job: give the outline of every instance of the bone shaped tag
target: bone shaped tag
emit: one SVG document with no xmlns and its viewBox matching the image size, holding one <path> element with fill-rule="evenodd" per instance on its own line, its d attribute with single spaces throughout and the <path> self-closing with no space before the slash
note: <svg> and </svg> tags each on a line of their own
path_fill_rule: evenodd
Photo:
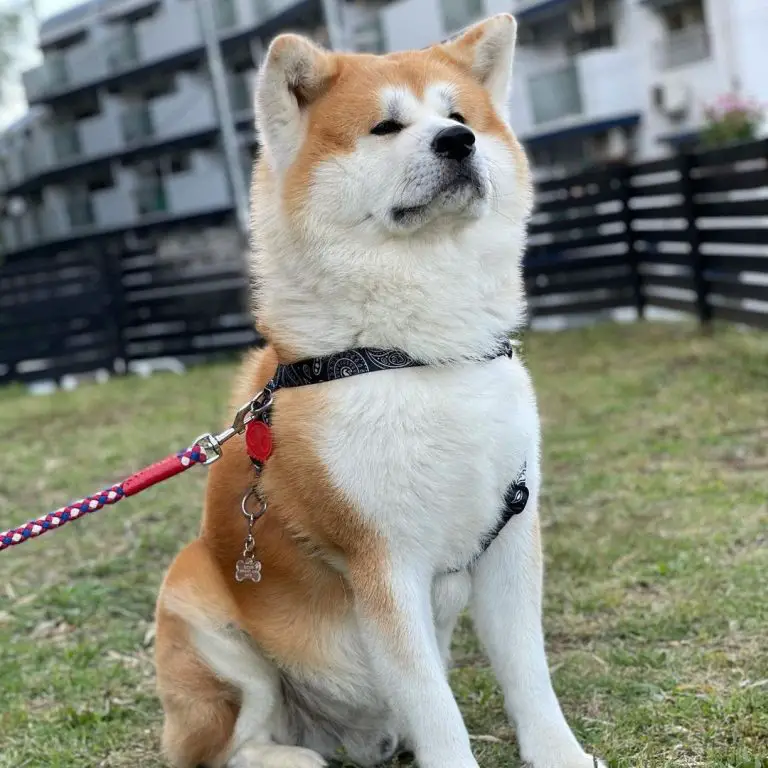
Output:
<svg viewBox="0 0 768 768">
<path fill-rule="evenodd" d="M 262 577 L 261 569 L 262 565 L 260 561 L 252 557 L 247 557 L 236 562 L 235 578 L 237 582 L 242 582 L 248 580 L 257 583 L 261 581 Z"/>
</svg>

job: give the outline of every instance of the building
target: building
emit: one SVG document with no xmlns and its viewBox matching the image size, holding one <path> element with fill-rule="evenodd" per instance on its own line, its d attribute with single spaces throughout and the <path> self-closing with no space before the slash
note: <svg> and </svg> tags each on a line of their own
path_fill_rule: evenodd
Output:
<svg viewBox="0 0 768 768">
<path fill-rule="evenodd" d="M 240 173 L 249 174 L 255 142 L 250 85 L 270 37 L 288 27 L 338 48 L 377 51 L 422 47 L 448 37 L 478 17 L 512 9 L 521 27 L 511 100 L 512 123 L 528 147 L 537 167 L 562 171 L 626 157 L 652 158 L 693 137 L 702 123 L 704 105 L 719 94 L 734 89 L 768 103 L 764 42 L 768 37 L 768 2 L 762 0 L 403 0 L 376 3 L 361 0 L 209 0 L 220 43 L 237 134 Z M 91 0 L 43 23 L 40 34 L 44 63 L 23 76 L 31 111 L 0 137 L 0 200 L 6 200 L 0 219 L 0 247 L 9 252 L 76 247 L 85 240 L 108 240 L 109 247 L 233 221 L 233 181 L 226 158 L 196 0 Z"/>
<path fill-rule="evenodd" d="M 517 0 L 515 10 L 521 30 L 511 104 L 513 125 L 528 147 L 536 166 L 553 170 L 571 170 L 588 165 L 630 158 L 649 159 L 694 142 L 704 122 L 704 108 L 720 95 L 731 92 L 768 104 L 768 81 L 763 75 L 768 65 L 768 3 L 762 0 Z"/>
<path fill-rule="evenodd" d="M 119 246 L 124 240 L 151 239 L 155 234 L 223 223 L 233 218 L 233 180 L 228 171 L 197 0 L 91 0 L 44 22 L 39 32 L 44 63 L 23 75 L 30 112 L 0 136 L 0 245 L 7 253 L 45 248 L 58 251 L 94 238 Z M 328 46 L 340 27 L 328 23 L 328 16 L 339 11 L 331 0 L 203 0 L 210 3 L 225 68 L 228 95 L 236 127 L 239 158 L 237 172 L 249 176 L 255 140 L 251 102 L 252 80 L 269 39 L 286 27 L 297 30 Z M 346 32 L 356 48 L 378 50 L 380 45 L 369 9 L 360 6 L 344 17 L 355 24 Z"/>
</svg>

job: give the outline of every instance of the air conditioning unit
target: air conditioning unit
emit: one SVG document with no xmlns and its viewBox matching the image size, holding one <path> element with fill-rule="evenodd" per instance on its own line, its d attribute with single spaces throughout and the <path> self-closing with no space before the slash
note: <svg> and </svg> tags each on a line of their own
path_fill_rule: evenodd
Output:
<svg viewBox="0 0 768 768">
<path fill-rule="evenodd" d="M 656 108 L 670 120 L 677 121 L 685 119 L 688 115 L 691 107 L 692 97 L 690 85 L 678 80 L 671 80 L 655 85 L 652 92 L 652 100 Z"/>
</svg>

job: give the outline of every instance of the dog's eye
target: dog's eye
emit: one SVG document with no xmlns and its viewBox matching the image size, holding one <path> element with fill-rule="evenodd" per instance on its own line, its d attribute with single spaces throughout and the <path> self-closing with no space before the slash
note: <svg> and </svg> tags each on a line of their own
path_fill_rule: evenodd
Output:
<svg viewBox="0 0 768 768">
<path fill-rule="evenodd" d="M 386 120 L 377 124 L 371 129 L 371 133 L 375 135 L 385 135 L 398 133 L 403 130 L 404 126 L 400 123 L 394 120 Z"/>
<path fill-rule="evenodd" d="M 465 117 L 461 113 L 453 112 L 449 115 L 449 119 L 453 120 L 462 124 L 466 123 Z"/>
</svg>

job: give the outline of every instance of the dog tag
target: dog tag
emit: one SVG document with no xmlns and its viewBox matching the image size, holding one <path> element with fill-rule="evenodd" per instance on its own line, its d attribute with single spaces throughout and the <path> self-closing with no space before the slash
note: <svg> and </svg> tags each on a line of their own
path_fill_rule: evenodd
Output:
<svg viewBox="0 0 768 768">
<path fill-rule="evenodd" d="M 259 420 L 255 419 L 246 424 L 245 437 L 247 453 L 252 460 L 261 464 L 265 463 L 272 453 L 273 445 L 271 429 L 267 424 Z"/>
<path fill-rule="evenodd" d="M 260 561 L 256 559 L 251 555 L 247 555 L 236 563 L 235 578 L 237 582 L 242 582 L 248 580 L 257 583 L 261 581 L 262 577 L 262 565 Z"/>
</svg>

